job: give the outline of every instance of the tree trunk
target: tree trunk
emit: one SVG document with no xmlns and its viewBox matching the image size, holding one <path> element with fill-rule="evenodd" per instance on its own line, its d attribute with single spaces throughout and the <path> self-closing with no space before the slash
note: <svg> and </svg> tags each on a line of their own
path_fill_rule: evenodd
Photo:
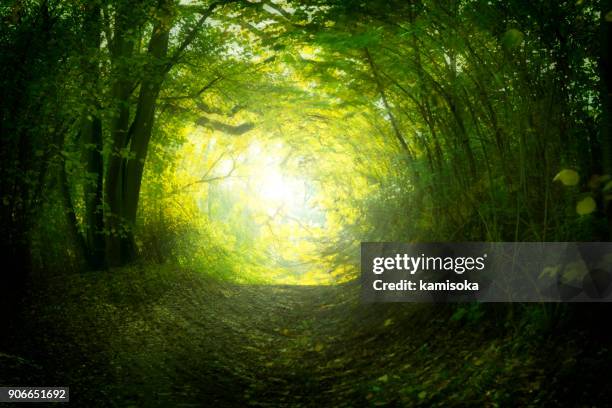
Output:
<svg viewBox="0 0 612 408">
<path fill-rule="evenodd" d="M 101 121 L 99 117 L 94 117 L 91 119 L 86 119 L 84 134 L 84 141 L 91 147 L 86 147 L 87 173 L 91 175 L 92 179 L 87 182 L 85 187 L 86 225 L 86 239 L 88 250 L 88 259 L 90 268 L 95 270 L 104 269 L 106 265 L 104 227 L 103 204 L 103 190 L 102 125 Z"/>
<path fill-rule="evenodd" d="M 127 138 L 130 144 L 130 152 L 133 157 L 126 161 L 123 166 L 123 170 L 120 174 L 121 180 L 116 182 L 121 192 L 120 216 L 126 226 L 125 235 L 120 236 L 120 263 L 124 264 L 133 260 L 136 254 L 133 230 L 135 226 L 140 190 L 145 162 L 155 117 L 156 103 L 165 75 L 165 60 L 167 56 L 170 29 L 171 25 L 163 22 L 163 17 L 154 28 L 149 44 L 148 53 L 151 60 L 145 69 L 147 77 L 142 81 L 135 116 L 128 133 Z"/>
<path fill-rule="evenodd" d="M 106 247 L 107 262 L 109 266 L 118 266 L 122 264 L 121 248 L 122 234 L 124 223 L 122 219 L 123 195 L 124 161 L 123 150 L 127 148 L 129 142 L 128 133 L 130 114 L 130 97 L 133 93 L 134 79 L 132 78 L 128 61 L 134 52 L 135 46 L 134 37 L 128 34 L 134 23 L 125 16 L 129 16 L 128 10 L 123 10 L 115 15 L 115 27 L 111 49 L 111 53 L 113 60 L 113 72 L 114 80 L 111 91 L 112 99 L 112 105 L 115 115 L 111 128 L 111 137 L 112 143 L 108 160 L 104 189 L 104 198 L 106 207 L 105 216 L 105 225 L 108 232 Z"/>
<path fill-rule="evenodd" d="M 88 253 L 88 247 L 85 239 L 79 230 L 78 225 L 79 225 L 73 203 L 70 190 L 70 186 L 66 172 L 65 163 L 62 163 L 59 174 L 60 182 L 60 186 L 68 231 L 72 240 L 76 245 L 77 253 L 77 257 L 80 259 L 85 259 L 89 264 Z"/>
<path fill-rule="evenodd" d="M 98 79 L 100 75 L 97 57 L 101 41 L 101 9 L 97 3 L 89 7 L 84 23 L 85 51 L 81 64 L 86 75 L 85 89 L 90 88 L 86 110 L 82 121 L 81 134 L 84 145 L 84 157 L 86 164 L 86 171 L 91 178 L 86 182 L 84 190 L 87 256 L 88 264 L 91 269 L 97 270 L 106 268 L 105 255 L 104 224 L 103 209 L 103 160 L 102 155 L 103 145 L 102 122 L 97 112 L 98 105 L 97 99 Z"/>
</svg>

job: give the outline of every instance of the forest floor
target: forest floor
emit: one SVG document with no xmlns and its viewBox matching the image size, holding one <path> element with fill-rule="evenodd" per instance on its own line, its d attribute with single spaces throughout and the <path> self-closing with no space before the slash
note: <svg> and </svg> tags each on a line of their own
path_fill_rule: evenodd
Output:
<svg viewBox="0 0 612 408">
<path fill-rule="evenodd" d="M 10 334 L 15 341 L 0 353 L 0 384 L 22 385 L 69 386 L 72 406 L 161 407 L 238 407 L 417 406 L 605 406 L 612 394 L 608 375 L 612 355 L 605 344 L 579 332 L 558 336 L 531 334 L 529 325 L 514 326 L 509 307 L 445 306 L 402 304 L 361 304 L 357 285 L 323 287 L 244 285 L 224 284 L 201 275 L 167 267 L 135 267 L 108 272 L 59 277 L 32 288 L 32 300 L 22 313 L 22 326 Z"/>
</svg>

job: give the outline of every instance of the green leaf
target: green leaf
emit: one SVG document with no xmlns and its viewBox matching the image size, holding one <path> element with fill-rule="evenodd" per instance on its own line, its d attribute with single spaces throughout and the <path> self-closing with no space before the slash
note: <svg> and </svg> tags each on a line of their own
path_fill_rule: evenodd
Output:
<svg viewBox="0 0 612 408">
<path fill-rule="evenodd" d="M 503 36 L 501 41 L 504 48 L 511 50 L 519 47 L 522 43 L 524 39 L 524 34 L 517 29 L 508 29 Z"/>
<path fill-rule="evenodd" d="M 427 391 L 421 391 L 420 393 L 419 391 L 418 398 L 421 400 L 425 399 L 427 396 Z"/>
<path fill-rule="evenodd" d="M 385 383 L 388 382 L 388 378 L 389 379 L 387 374 L 384 375 L 378 378 L 378 381 Z"/>
<path fill-rule="evenodd" d="M 588 269 L 583 261 L 579 261 L 570 263 L 565 267 L 560 279 L 562 283 L 570 285 L 572 284 L 576 284 L 582 281 L 584 277 L 588 272 Z"/>
<path fill-rule="evenodd" d="M 576 212 L 581 216 L 590 214 L 591 213 L 596 210 L 596 203 L 594 199 L 590 196 L 588 196 L 583 199 L 577 203 L 576 208 Z"/>
<path fill-rule="evenodd" d="M 603 191 L 606 192 L 612 190 L 612 180 L 610 182 L 609 180 L 603 188 Z"/>
<path fill-rule="evenodd" d="M 462 319 L 467 313 L 467 312 L 466 308 L 460 307 L 454 312 L 450 319 L 452 321 L 458 321 Z"/>
<path fill-rule="evenodd" d="M 548 266 L 544 267 L 542 271 L 538 277 L 538 279 L 541 279 L 547 277 L 554 277 L 558 274 L 560 269 L 560 265 L 557 265 L 553 266 Z"/>
<path fill-rule="evenodd" d="M 575 170 L 567 169 L 562 169 L 553 179 L 553 181 L 559 181 L 566 186 L 573 186 L 577 185 L 580 179 L 579 174 Z"/>
</svg>

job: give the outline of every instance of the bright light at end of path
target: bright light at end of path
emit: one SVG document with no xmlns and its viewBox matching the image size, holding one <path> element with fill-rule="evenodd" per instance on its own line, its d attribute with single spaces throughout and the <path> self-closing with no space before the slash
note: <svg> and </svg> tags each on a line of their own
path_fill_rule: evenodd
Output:
<svg viewBox="0 0 612 408">
<path fill-rule="evenodd" d="M 300 194 L 299 187 L 295 185 L 295 181 L 288 180 L 283 175 L 276 172 L 266 172 L 260 180 L 261 181 L 260 192 L 262 198 L 266 200 L 277 202 L 280 204 L 289 204 L 293 202 L 295 197 Z"/>
<path fill-rule="evenodd" d="M 296 228 L 313 227 L 322 227 L 325 222 L 325 216 L 322 210 L 316 205 L 317 190 L 314 184 L 307 178 L 302 169 L 295 166 L 302 158 L 296 155 L 292 156 L 290 150 L 280 143 L 270 143 L 252 142 L 244 152 L 233 159 L 227 159 L 219 164 L 218 173 L 222 175 L 231 173 L 233 168 L 237 169 L 233 176 L 222 181 L 225 188 L 235 194 L 237 199 L 253 214 L 257 215 L 257 222 L 269 226 L 291 226 Z"/>
<path fill-rule="evenodd" d="M 305 191 L 304 182 L 298 179 L 283 174 L 278 166 L 270 166 L 265 168 L 254 178 L 255 188 L 260 198 L 266 206 L 268 214 L 271 216 L 282 210 L 285 214 L 294 213 L 303 209 L 305 205 Z"/>
</svg>

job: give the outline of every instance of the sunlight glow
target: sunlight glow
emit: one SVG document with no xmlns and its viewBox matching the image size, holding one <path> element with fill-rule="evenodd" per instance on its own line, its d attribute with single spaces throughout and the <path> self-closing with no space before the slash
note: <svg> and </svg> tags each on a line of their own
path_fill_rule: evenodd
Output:
<svg viewBox="0 0 612 408">
<path fill-rule="evenodd" d="M 293 212 L 299 207 L 304 205 L 304 185 L 295 179 L 287 177 L 276 171 L 271 171 L 265 171 L 260 176 L 258 181 L 261 187 L 259 191 L 259 195 L 269 208 L 268 210 L 281 208 L 289 212 Z"/>
<path fill-rule="evenodd" d="M 226 243 L 228 251 L 240 251 L 244 256 L 244 269 L 236 274 L 242 276 L 257 276 L 268 281 L 289 284 L 327 284 L 334 282 L 334 277 L 329 273 L 330 267 L 319 259 L 317 241 L 327 235 L 328 217 L 322 202 L 326 197 L 319 192 L 319 181 L 312 178 L 307 160 L 299 150 L 275 139 L 256 138 L 237 141 L 209 138 L 194 132 L 190 144 L 185 147 L 184 155 L 185 159 L 181 185 L 189 186 L 183 193 L 194 195 L 203 224 L 221 236 Z M 261 262 L 260 256 L 266 259 L 265 266 Z M 186 206 L 181 203 L 181 211 Z"/>
</svg>

